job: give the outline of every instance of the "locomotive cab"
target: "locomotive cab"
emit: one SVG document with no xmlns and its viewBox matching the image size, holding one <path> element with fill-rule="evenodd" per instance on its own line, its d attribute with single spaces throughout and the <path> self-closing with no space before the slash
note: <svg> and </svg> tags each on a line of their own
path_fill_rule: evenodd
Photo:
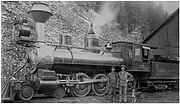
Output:
<svg viewBox="0 0 180 104">
<path fill-rule="evenodd" d="M 149 46 L 144 44 L 140 44 L 128 42 L 119 41 L 121 42 L 116 42 L 112 43 L 113 49 L 112 49 L 114 58 L 115 57 L 122 57 L 124 60 L 127 67 L 127 71 L 128 71 L 135 76 L 136 82 L 136 87 L 141 89 L 140 82 L 146 80 L 151 73 L 151 61 L 150 57 L 151 55 L 150 50 L 156 48 L 156 47 Z"/>
<path fill-rule="evenodd" d="M 151 48 L 156 48 L 154 47 L 142 44 L 138 44 L 129 42 L 125 42 L 121 41 L 122 42 L 116 42 L 112 43 L 113 47 L 113 49 L 112 50 L 116 53 L 112 54 L 116 57 L 122 57 L 125 61 L 126 66 L 127 66 L 129 71 L 139 71 L 141 70 L 149 72 L 150 70 L 150 64 L 149 66 L 150 58 L 150 52 Z"/>
</svg>

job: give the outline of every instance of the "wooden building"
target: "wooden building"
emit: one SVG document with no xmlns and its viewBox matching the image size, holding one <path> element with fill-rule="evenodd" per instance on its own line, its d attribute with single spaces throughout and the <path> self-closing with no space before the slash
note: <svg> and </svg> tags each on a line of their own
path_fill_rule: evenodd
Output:
<svg viewBox="0 0 180 104">
<path fill-rule="evenodd" d="M 150 46 L 158 47 L 158 49 L 155 49 L 151 51 L 150 55 L 151 59 L 153 56 L 161 56 L 165 57 L 178 58 L 179 56 L 179 7 L 175 12 L 171 14 L 167 20 L 166 20 L 157 28 L 146 38 L 142 41 L 143 44 L 152 45 Z"/>
</svg>

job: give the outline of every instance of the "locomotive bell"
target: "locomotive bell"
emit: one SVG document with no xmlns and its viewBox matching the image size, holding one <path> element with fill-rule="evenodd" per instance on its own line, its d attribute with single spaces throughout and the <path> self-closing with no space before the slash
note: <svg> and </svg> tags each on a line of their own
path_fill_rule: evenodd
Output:
<svg viewBox="0 0 180 104">
<path fill-rule="evenodd" d="M 106 49 L 111 50 L 112 48 L 111 43 L 109 42 L 105 45 Z"/>
<path fill-rule="evenodd" d="M 51 13 L 49 8 L 47 4 L 41 3 L 34 3 L 32 7 L 32 8 L 28 13 L 32 18 L 35 22 L 36 24 L 36 29 L 38 37 L 37 41 L 43 41 L 45 40 L 45 36 L 43 35 L 45 35 L 44 30 L 45 23 L 50 17 L 51 15 L 52 17 L 52 13 Z"/>
</svg>

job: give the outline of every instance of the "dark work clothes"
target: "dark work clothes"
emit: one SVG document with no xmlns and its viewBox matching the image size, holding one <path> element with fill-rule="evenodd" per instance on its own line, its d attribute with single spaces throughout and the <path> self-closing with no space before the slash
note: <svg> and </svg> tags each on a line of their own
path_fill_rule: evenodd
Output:
<svg viewBox="0 0 180 104">
<path fill-rule="evenodd" d="M 110 74 L 109 72 L 108 79 L 108 83 L 110 87 L 112 87 L 116 88 L 117 86 L 117 74 L 115 72 L 111 72 Z"/>
<path fill-rule="evenodd" d="M 110 104 L 111 103 L 112 103 L 115 98 L 116 91 L 117 83 L 117 74 L 115 72 L 111 72 L 110 74 L 109 72 L 108 78 L 109 92 L 109 100 L 108 98 Z"/>
</svg>

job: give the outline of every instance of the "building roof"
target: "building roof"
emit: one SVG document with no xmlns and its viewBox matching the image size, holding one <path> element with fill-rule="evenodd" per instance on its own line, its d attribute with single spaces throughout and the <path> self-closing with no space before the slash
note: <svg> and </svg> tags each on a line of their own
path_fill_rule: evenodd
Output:
<svg viewBox="0 0 180 104">
<path fill-rule="evenodd" d="M 141 43 L 145 43 L 148 39 L 149 41 L 149 37 L 150 39 L 154 34 L 155 33 L 160 29 L 166 24 L 177 14 L 179 14 L 179 8 L 175 10 L 176 11 L 172 13 L 169 17 L 170 18 L 168 18 L 163 22 L 162 23 L 162 24 L 157 27 L 153 32 L 144 39 Z"/>
</svg>

